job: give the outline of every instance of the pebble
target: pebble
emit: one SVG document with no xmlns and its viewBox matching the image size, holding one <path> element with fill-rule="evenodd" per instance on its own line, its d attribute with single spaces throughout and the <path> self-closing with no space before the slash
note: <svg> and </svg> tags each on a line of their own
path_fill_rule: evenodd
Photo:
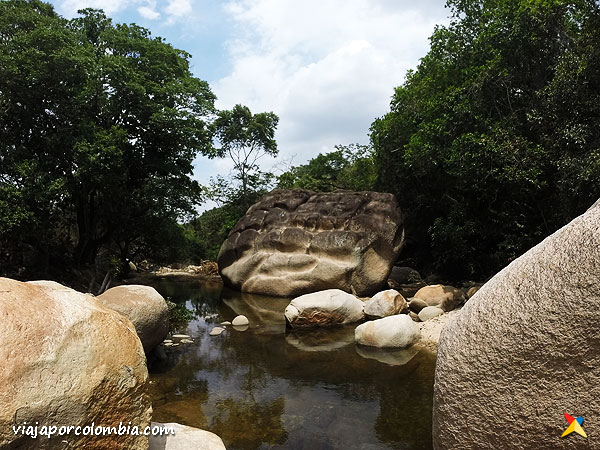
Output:
<svg viewBox="0 0 600 450">
<path fill-rule="evenodd" d="M 174 345 L 172 342 L 165 342 L 164 345 L 166 347 L 170 347 Z"/>
<path fill-rule="evenodd" d="M 221 322 L 220 325 L 224 326 L 228 326 L 232 324 L 231 323 L 230 321 L 223 321 L 225 322 Z"/>
<path fill-rule="evenodd" d="M 172 347 L 176 347 L 180 345 L 179 343 L 175 343 L 171 344 Z"/>
<path fill-rule="evenodd" d="M 249 324 L 249 321 L 246 316 L 242 315 L 239 315 L 233 319 L 232 324 L 234 326 L 244 326 Z"/>
<path fill-rule="evenodd" d="M 176 339 L 189 339 L 190 337 L 189 335 L 181 334 L 174 334 L 176 335 L 171 336 Z"/>
<path fill-rule="evenodd" d="M 221 334 L 224 330 L 224 328 L 219 327 L 215 327 L 210 331 L 209 335 L 212 336 L 216 336 Z"/>
<path fill-rule="evenodd" d="M 166 339 L 163 341 L 165 344 L 172 343 L 174 342 L 170 339 Z"/>
<path fill-rule="evenodd" d="M 194 341 L 190 339 L 182 339 L 180 342 L 183 344 L 192 344 Z"/>
</svg>

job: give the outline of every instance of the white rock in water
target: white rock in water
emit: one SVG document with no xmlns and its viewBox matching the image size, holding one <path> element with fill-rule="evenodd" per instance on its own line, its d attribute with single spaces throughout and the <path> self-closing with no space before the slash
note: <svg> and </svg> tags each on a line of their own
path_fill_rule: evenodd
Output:
<svg viewBox="0 0 600 450">
<path fill-rule="evenodd" d="M 189 339 L 190 337 L 189 335 L 181 334 L 174 334 L 176 335 L 171 336 L 176 339 Z"/>
<path fill-rule="evenodd" d="M 223 321 L 225 322 L 221 322 L 220 325 L 224 326 L 228 326 L 232 324 L 231 323 L 230 321 Z"/>
<path fill-rule="evenodd" d="M 170 339 L 166 339 L 162 342 L 166 344 L 168 343 L 172 343 L 174 342 Z"/>
<path fill-rule="evenodd" d="M 359 344 L 373 347 L 386 348 L 405 348 L 411 346 L 419 340 L 420 336 L 420 331 L 418 327 L 412 319 L 407 315 L 404 314 L 400 315 L 395 315 L 372 321 L 367 322 L 358 326 L 355 330 L 355 342 Z"/>
<path fill-rule="evenodd" d="M 174 345 L 172 342 L 165 342 L 164 345 L 166 347 L 170 347 Z"/>
<path fill-rule="evenodd" d="M 148 450 L 184 450 L 188 449 L 201 450 L 227 450 L 222 441 L 216 434 L 203 430 L 182 425 L 175 423 L 164 423 L 152 422 L 152 426 L 159 426 L 168 429 L 173 429 L 174 433 L 152 436 L 149 437 L 149 443 Z"/>
<path fill-rule="evenodd" d="M 224 330 L 225 332 L 224 328 L 219 327 L 215 327 L 210 331 L 209 335 L 211 336 L 215 336 L 220 335 Z"/>
<path fill-rule="evenodd" d="M 337 289 L 331 289 L 303 295 L 292 300 L 285 310 L 284 314 L 288 323 L 294 328 L 307 327 L 340 325 L 361 320 L 364 316 L 364 302 L 360 300 L 353 295 Z"/>
<path fill-rule="evenodd" d="M 248 325 L 249 323 L 249 321 L 246 316 L 242 315 L 239 315 L 233 319 L 232 324 L 234 326 L 241 326 Z"/>
<path fill-rule="evenodd" d="M 182 339 L 180 342 L 183 344 L 190 344 L 194 343 L 194 341 L 190 339 Z"/>
</svg>

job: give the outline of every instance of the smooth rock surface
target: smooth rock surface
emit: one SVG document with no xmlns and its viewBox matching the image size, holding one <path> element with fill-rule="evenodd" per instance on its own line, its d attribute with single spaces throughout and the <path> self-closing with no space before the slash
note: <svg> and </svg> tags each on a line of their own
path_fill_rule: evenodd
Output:
<svg viewBox="0 0 600 450">
<path fill-rule="evenodd" d="M 225 283 L 235 289 L 259 294 L 291 297 L 321 290 L 336 288 L 362 296 L 371 295 L 383 287 L 402 246 L 404 233 L 402 216 L 394 195 L 385 193 L 338 191 L 327 193 L 316 193 L 304 190 L 275 190 L 251 207 L 246 214 L 235 226 L 222 246 L 218 258 L 219 270 Z"/>
<path fill-rule="evenodd" d="M 221 334 L 225 331 L 225 329 L 221 327 L 213 327 L 209 333 L 210 336 L 217 336 Z"/>
<path fill-rule="evenodd" d="M 426 302 L 428 306 L 436 306 L 447 312 L 452 310 L 463 304 L 465 299 L 463 292 L 455 287 L 438 284 L 424 287 L 420 289 L 415 293 L 414 297 L 422 300 Z"/>
<path fill-rule="evenodd" d="M 150 351 L 166 338 L 169 330 L 169 311 L 165 300 L 153 287 L 140 285 L 124 285 L 111 288 L 96 298 L 108 307 L 126 316 L 134 325 L 146 353 Z"/>
<path fill-rule="evenodd" d="M 231 322 L 233 326 L 245 326 L 249 324 L 249 321 L 247 317 L 243 315 L 238 315 Z"/>
<path fill-rule="evenodd" d="M 445 313 L 442 309 L 435 306 L 428 306 L 424 308 L 418 313 L 418 315 L 419 319 L 423 322 L 427 321 L 436 317 Z"/>
<path fill-rule="evenodd" d="M 483 448 L 514 449 L 561 449 L 600 448 L 600 421 L 596 419 L 600 410 L 600 253 L 600 201 L 592 208 L 515 260 L 491 279 L 466 303 L 461 312 L 446 325 L 441 334 L 435 378 L 433 429 L 434 447 L 439 450 L 455 450 Z M 568 424 L 562 413 L 584 417 L 583 428 L 588 435 L 587 439 L 575 434 L 560 438 Z"/>
<path fill-rule="evenodd" d="M 221 438 L 215 434 L 207 431 L 175 423 L 164 423 L 152 422 L 152 426 L 159 426 L 174 429 L 175 433 L 161 436 L 151 436 L 149 439 L 149 445 L 148 450 L 227 450 Z"/>
<path fill-rule="evenodd" d="M 355 330 L 355 343 L 363 345 L 381 348 L 406 348 L 416 343 L 419 339 L 420 335 L 418 326 L 415 323 L 408 315 L 403 314 L 391 316 L 376 320 L 367 322 L 358 326 Z"/>
<path fill-rule="evenodd" d="M 414 297 L 409 301 L 409 306 L 410 310 L 418 314 L 421 310 L 428 306 L 429 306 L 424 300 Z"/>
<path fill-rule="evenodd" d="M 77 448 L 146 450 L 148 445 L 147 437 L 126 435 L 86 436 L 56 436 L 49 440 L 13 434 L 13 425 L 32 424 L 82 426 L 90 425 L 92 421 L 105 426 L 118 426 L 120 422 L 130 422 L 143 428 L 150 423 L 151 408 L 150 399 L 146 392 L 147 372 L 144 351 L 132 323 L 124 316 L 102 305 L 96 298 L 65 287 L 24 283 L 0 277 L 0 362 L 0 448 L 36 449 L 40 448 L 65 449 Z"/>
<path fill-rule="evenodd" d="M 392 289 L 389 289 L 378 293 L 369 300 L 364 303 L 364 309 L 365 315 L 371 318 L 381 318 L 397 314 L 408 312 L 408 304 L 402 295 L 398 292 Z"/>
<path fill-rule="evenodd" d="M 376 360 L 381 363 L 393 366 L 401 366 L 410 362 L 419 352 L 421 350 L 414 345 L 408 348 L 400 349 L 391 349 L 379 348 L 364 346 L 356 346 L 356 352 L 363 358 Z"/>
<path fill-rule="evenodd" d="M 355 322 L 363 319 L 364 315 L 364 302 L 352 295 L 338 289 L 330 289 L 328 290 L 303 295 L 292 300 L 285 310 L 284 314 L 287 321 L 292 328 L 323 326 L 332 326 Z"/>
</svg>

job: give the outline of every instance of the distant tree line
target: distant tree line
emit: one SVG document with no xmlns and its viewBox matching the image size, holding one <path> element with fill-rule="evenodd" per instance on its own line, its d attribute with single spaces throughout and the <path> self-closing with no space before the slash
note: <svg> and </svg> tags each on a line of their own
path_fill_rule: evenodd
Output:
<svg viewBox="0 0 600 450">
<path fill-rule="evenodd" d="M 591 205 L 600 195 L 600 3 L 592 0 L 452 0 L 447 2 L 451 15 L 450 25 L 437 27 L 430 39 L 432 48 L 394 91 L 389 112 L 371 124 L 369 145 L 337 146 L 335 150 L 276 175 L 260 169 L 261 157 L 278 155 L 274 134 L 278 119 L 274 113 L 253 113 L 241 104 L 228 111 L 217 111 L 209 85 L 191 75 L 188 55 L 135 25 L 115 24 L 100 11 L 88 9 L 72 20 L 63 19 L 47 4 L 37 0 L 0 1 L 0 275 L 31 277 L 66 268 L 126 267 L 127 259 L 167 262 L 216 258 L 221 243 L 247 208 L 272 188 L 376 190 L 395 193 L 405 216 L 407 243 L 400 262 L 423 271 L 457 279 L 488 277 Z M 234 167 L 230 176 L 214 176 L 209 186 L 200 186 L 191 176 L 196 155 L 231 158 Z M 199 203 L 211 198 L 218 206 L 192 218 Z"/>
</svg>

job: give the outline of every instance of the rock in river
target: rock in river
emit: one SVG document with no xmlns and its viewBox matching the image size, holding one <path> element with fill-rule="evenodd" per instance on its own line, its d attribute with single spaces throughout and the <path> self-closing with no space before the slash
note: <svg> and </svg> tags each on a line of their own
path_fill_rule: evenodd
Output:
<svg viewBox="0 0 600 450">
<path fill-rule="evenodd" d="M 150 437 L 148 450 L 226 450 L 221 438 L 215 434 L 207 431 L 175 423 L 164 423 L 152 422 L 152 427 L 159 427 L 165 430 L 170 429 L 174 430 L 174 433 L 152 436 Z"/>
<path fill-rule="evenodd" d="M 429 306 L 436 306 L 447 312 L 456 308 L 462 304 L 465 300 L 463 292 L 455 287 L 438 284 L 424 287 L 418 290 L 413 296 L 422 300 Z"/>
<path fill-rule="evenodd" d="M 150 351 L 165 339 L 169 330 L 169 316 L 168 307 L 163 297 L 153 287 L 140 285 L 124 285 L 111 288 L 96 298 L 105 305 L 124 315 L 132 321 L 146 352 Z"/>
<path fill-rule="evenodd" d="M 408 304 L 402 295 L 395 290 L 389 289 L 378 293 L 369 300 L 365 302 L 364 306 L 365 316 L 372 318 L 381 318 L 397 314 L 408 312 Z"/>
<path fill-rule="evenodd" d="M 442 309 L 435 306 L 428 306 L 424 308 L 418 313 L 418 315 L 419 319 L 423 322 L 427 321 L 443 314 L 445 313 Z"/>
<path fill-rule="evenodd" d="M 244 326 L 249 325 L 249 321 L 247 317 L 243 315 L 238 315 L 231 322 L 233 326 Z"/>
<path fill-rule="evenodd" d="M 600 370 L 600 201 L 592 208 L 515 260 L 486 283 L 442 330 L 435 376 L 433 429 L 434 447 L 439 450 L 484 449 L 551 449 L 600 448 Z M 573 434 L 560 438 L 569 425 L 562 413 L 585 417 L 582 426 L 588 438 Z"/>
<path fill-rule="evenodd" d="M 115 311 L 104 306 L 94 297 L 64 287 L 35 285 L 0 277 L 0 315 L 2 322 L 0 329 L 0 442 L 0 448 L 36 449 L 41 448 L 64 449 L 70 448 L 117 449 L 148 449 L 148 439 L 144 436 L 122 435 L 90 436 L 78 435 L 33 438 L 13 432 L 13 428 L 27 423 L 54 426 L 87 426 L 94 422 L 98 425 L 119 427 L 119 422 L 134 424 L 143 428 L 150 424 L 151 406 L 146 390 L 147 372 L 145 355 L 140 341 L 130 320 Z"/>
<path fill-rule="evenodd" d="M 284 312 L 287 321 L 293 328 L 340 325 L 360 321 L 364 316 L 364 302 L 352 295 L 338 289 L 327 290 L 304 295 L 293 299 Z"/>
<path fill-rule="evenodd" d="M 401 314 L 367 322 L 358 326 L 355 330 L 355 341 L 359 344 L 373 347 L 384 348 L 405 348 L 411 346 L 419 340 L 420 335 L 419 328 L 411 318 L 405 314 Z"/>
<path fill-rule="evenodd" d="M 241 291 L 270 295 L 291 297 L 326 289 L 336 288 L 362 296 L 371 294 L 383 287 L 400 251 L 403 241 L 403 219 L 394 195 L 385 193 L 338 191 L 327 193 L 316 193 L 304 190 L 275 190 L 251 207 L 235 226 L 222 246 L 218 258 L 218 265 L 222 278 L 227 285 Z"/>
</svg>

